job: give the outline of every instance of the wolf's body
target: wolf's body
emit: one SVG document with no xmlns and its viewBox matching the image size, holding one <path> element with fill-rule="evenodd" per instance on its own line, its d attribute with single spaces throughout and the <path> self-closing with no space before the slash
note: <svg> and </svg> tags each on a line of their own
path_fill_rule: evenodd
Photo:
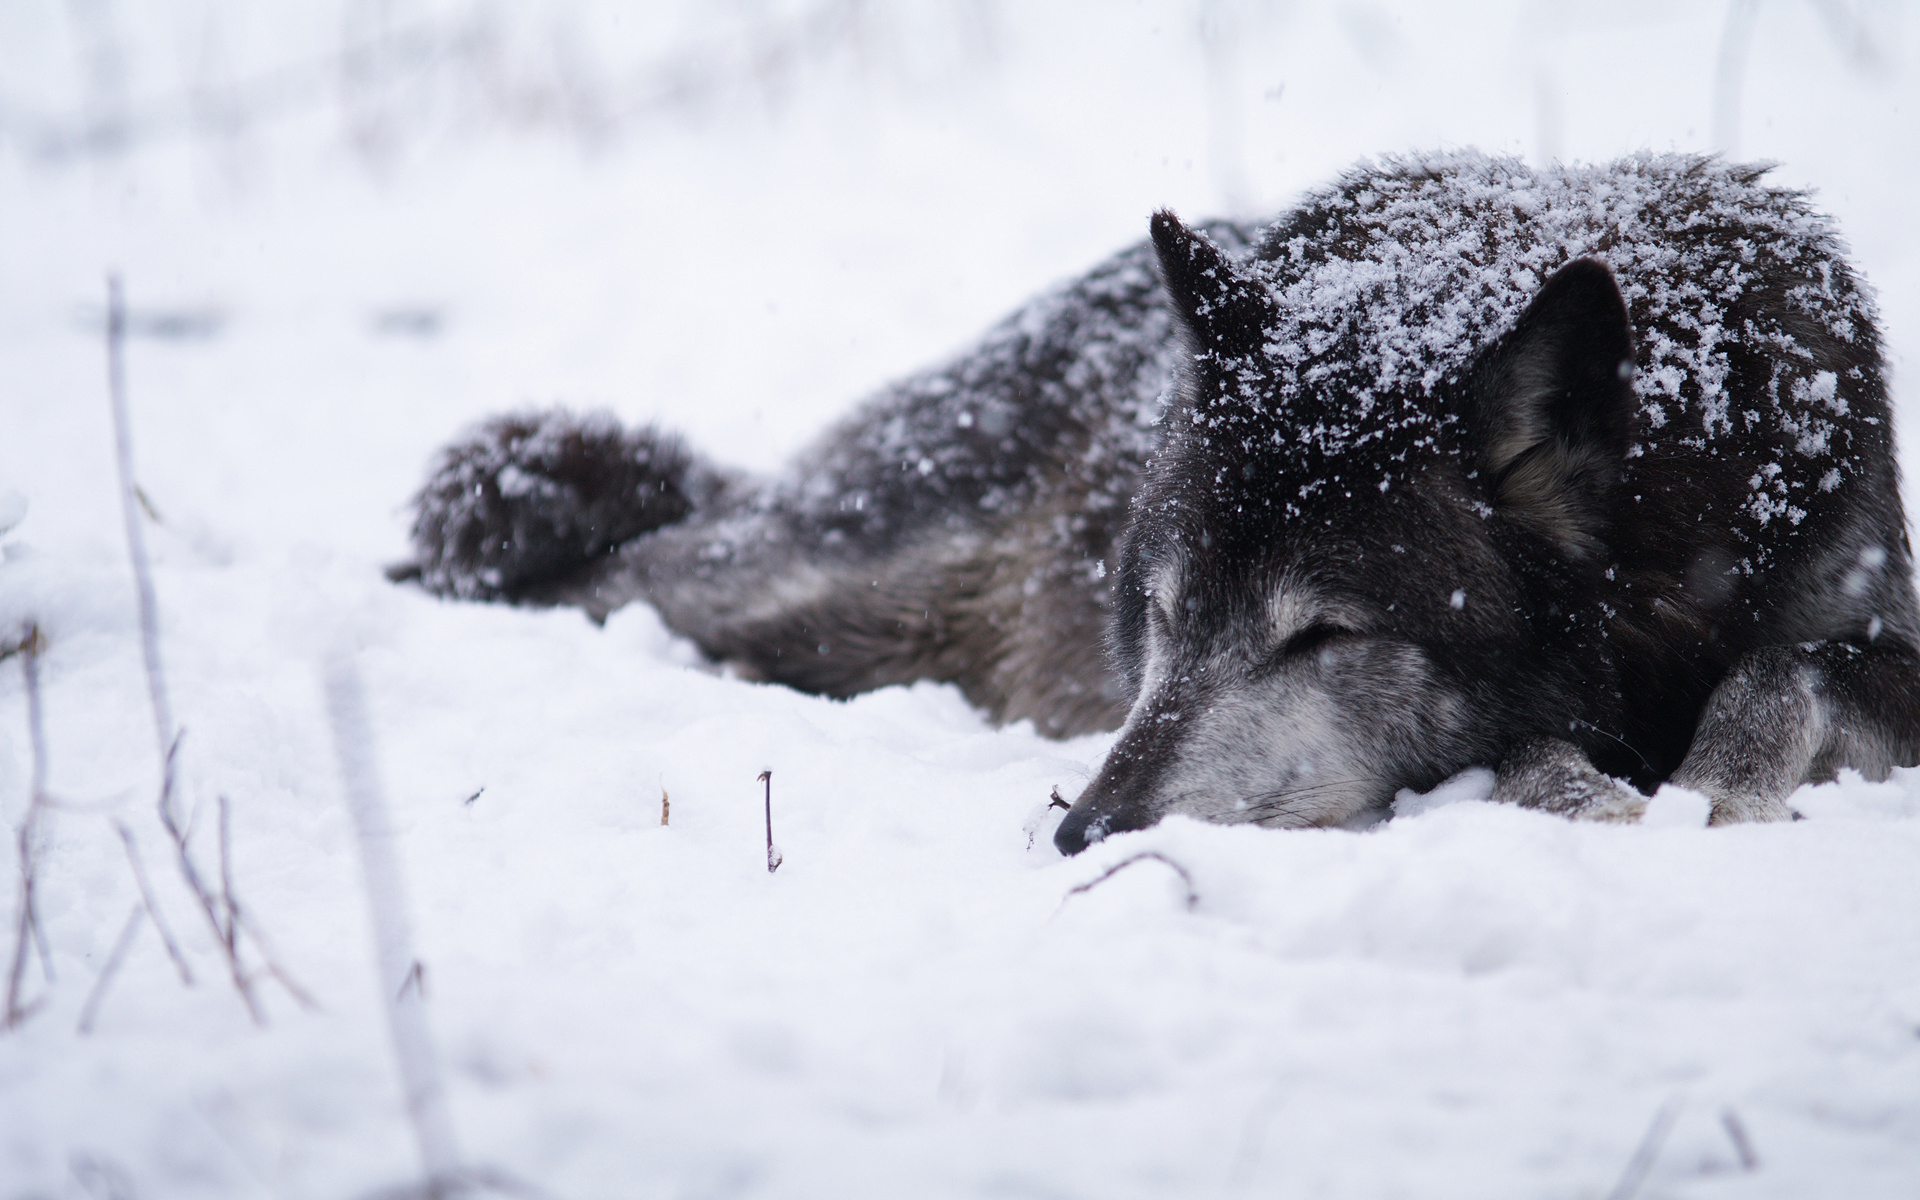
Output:
<svg viewBox="0 0 1920 1200">
<path fill-rule="evenodd" d="M 757 485 L 698 466 L 666 439 L 560 415 L 499 421 L 449 449 L 422 495 L 416 534 L 423 580 L 446 594 L 610 608 L 642 598 L 710 655 L 765 679 L 837 696 L 920 678 L 952 680 L 999 721 L 1027 718 L 1057 736 L 1125 724 L 1119 743 L 1058 834 L 1063 850 L 1174 812 L 1287 825 L 1337 822 L 1475 763 L 1501 764 L 1499 795 L 1549 809 L 1604 816 L 1636 810 L 1612 775 L 1646 787 L 1671 777 L 1710 795 L 1716 820 L 1782 817 L 1791 787 L 1849 764 L 1877 776 L 1920 755 L 1920 637 L 1872 302 L 1801 195 L 1761 186 L 1758 171 L 1678 155 L 1534 172 L 1512 161 L 1460 154 L 1357 169 L 1265 230 L 1217 223 L 1200 236 L 1163 213 L 1153 239 L 1018 313 L 957 361 L 892 388 L 840 423 L 781 480 Z"/>
</svg>

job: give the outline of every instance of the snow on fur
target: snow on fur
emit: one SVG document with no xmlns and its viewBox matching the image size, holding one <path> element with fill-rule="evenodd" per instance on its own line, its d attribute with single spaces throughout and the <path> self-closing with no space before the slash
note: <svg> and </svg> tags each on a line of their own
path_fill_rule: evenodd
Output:
<svg viewBox="0 0 1920 1200">
<path fill-rule="evenodd" d="M 1858 469 L 1847 438 L 1836 435 L 1834 418 L 1848 414 L 1850 393 L 1875 381 L 1811 370 L 1809 336 L 1872 348 L 1876 319 L 1871 296 L 1847 270 L 1835 232 L 1798 191 L 1762 185 L 1766 167 L 1728 164 L 1705 156 L 1640 154 L 1602 165 L 1531 168 L 1516 159 L 1461 153 L 1383 159 L 1315 192 L 1263 237 L 1255 270 L 1265 282 L 1280 316 L 1269 332 L 1261 387 L 1279 384 L 1278 405 L 1299 412 L 1301 432 L 1293 446 L 1321 463 L 1338 458 L 1366 478 L 1360 461 L 1380 439 L 1438 438 L 1455 415 L 1435 399 L 1436 389 L 1515 319 L 1553 270 L 1580 257 L 1597 257 L 1615 272 L 1639 338 L 1636 384 L 1642 429 L 1630 456 L 1652 453 L 1668 440 L 1710 452 L 1717 439 L 1758 432 L 1778 451 L 1756 465 L 1742 531 L 1750 536 L 1778 516 L 1795 524 L 1805 513 L 1794 501 L 1835 487 Z M 1781 274 L 1800 279 L 1768 319 L 1736 323 L 1732 315 L 1753 279 Z M 1739 349 L 1767 354 L 1762 406 L 1733 409 L 1728 382 Z M 1265 395 L 1247 392 L 1195 410 L 1196 422 L 1226 435 Z M 1351 398 L 1351 407 L 1329 408 L 1325 396 Z"/>
<path fill-rule="evenodd" d="M 998 71 L 960 93 L 871 93 L 853 69 L 800 78 L 780 119 L 758 104 L 578 155 L 525 135 L 399 148 L 376 179 L 350 168 L 360 109 L 63 169 L 2 157 L 0 484 L 29 502 L 0 548 L 0 640 L 40 619 L 52 791 L 75 804 L 43 826 L 41 908 L 56 978 L 41 1012 L 0 1039 L 0 1199 L 339 1200 L 418 1184 L 316 668 L 337 633 L 356 641 L 462 1152 L 566 1200 L 736 1196 L 1517 1198 L 1611 1195 L 1663 1109 L 1672 1114 L 1638 1197 L 1894 1200 L 1920 1176 L 1920 773 L 1801 789 L 1802 822 L 1727 830 L 1593 828 L 1481 803 L 1469 778 L 1368 834 L 1168 824 L 1061 861 L 1048 844 L 1050 788 L 1071 798 L 1109 742 L 991 729 L 948 687 L 893 688 L 841 703 L 712 675 L 642 607 L 595 627 L 574 614 L 434 601 L 379 576 L 407 544 L 402 499 L 451 429 L 510 406 L 609 404 L 757 467 L 781 461 L 855 396 L 1139 234 L 1154 205 L 1220 209 L 1203 150 L 1210 82 L 1186 6 L 1149 5 L 1102 14 L 1001 5 Z M 1374 6 L 1405 30 L 1367 61 L 1350 45 L 1351 6 L 1291 5 L 1281 45 L 1248 38 L 1249 127 L 1250 193 L 1278 200 L 1365 152 L 1447 139 L 1518 146 L 1534 135 L 1503 26 L 1426 5 Z M 135 307 L 218 303 L 229 318 L 219 336 L 129 348 L 139 478 L 162 521 L 152 531 L 167 668 L 183 726 L 182 798 L 203 808 L 194 845 L 214 864 L 214 805 L 231 797 L 235 891 L 324 1011 L 307 1015 L 268 985 L 269 1028 L 252 1027 L 159 847 L 155 759 L 101 387 L 100 277 L 121 268 Z M 1763 6 L 1745 98 L 1749 145 L 1824 187 L 1884 293 L 1893 363 L 1914 362 L 1913 78 L 1851 71 L 1809 5 Z M 1566 116 L 1564 151 L 1591 159 L 1693 136 L 1727 6 L 1676 1 L 1626 33 L 1550 21 Z M 109 816 L 128 822 L 199 983 L 183 987 L 151 929 L 140 930 L 87 1038 L 74 1025 L 138 893 Z M 0 915 L 11 930 L 30 754 L 19 662 L 0 662 Z M 249 41 L 209 42 L 221 17 L 299 41 L 283 5 L 200 7 L 121 52 L 247 68 Z M 68 27 L 26 8 L 0 41 L 23 122 L 38 77 L 79 96 Z M 447 320 L 435 339 L 368 334 L 368 314 L 442 300 Z M 337 46 L 348 4 L 307 4 L 312 43 L 285 47 L 302 64 Z M 625 6 L 603 6 L 618 42 L 649 62 L 668 51 Z M 782 868 L 767 875 L 758 772 L 772 767 Z M 556 4 L 504 48 L 553 61 Z M 1069 894 L 1144 849 L 1187 868 L 1200 898 L 1150 858 Z M 154 29 L 168 5 L 116 5 L 122 32 Z M 916 469 L 932 435 L 904 440 L 889 469 Z M 1886 54 L 1914 62 L 1912 20 Z"/>
</svg>

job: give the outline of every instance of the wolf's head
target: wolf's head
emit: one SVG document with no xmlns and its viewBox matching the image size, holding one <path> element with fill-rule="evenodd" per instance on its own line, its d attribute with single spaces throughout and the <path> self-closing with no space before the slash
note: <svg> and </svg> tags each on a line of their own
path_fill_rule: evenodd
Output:
<svg viewBox="0 0 1920 1200">
<path fill-rule="evenodd" d="M 1475 345 L 1470 289 L 1418 279 L 1419 263 L 1398 271 L 1332 259 L 1236 263 L 1167 212 L 1151 225 L 1165 284 L 1188 343 L 1160 449 L 1136 498 L 1120 555 L 1110 649 L 1135 700 L 1112 753 L 1055 835 L 1064 853 L 1172 814 L 1282 826 L 1337 825 L 1385 805 L 1400 787 L 1426 788 L 1468 765 L 1493 762 L 1521 732 L 1566 730 L 1605 663 L 1597 582 L 1607 567 L 1632 414 L 1632 335 L 1619 290 L 1605 265 L 1586 259 L 1563 266 L 1483 345 Z"/>
</svg>

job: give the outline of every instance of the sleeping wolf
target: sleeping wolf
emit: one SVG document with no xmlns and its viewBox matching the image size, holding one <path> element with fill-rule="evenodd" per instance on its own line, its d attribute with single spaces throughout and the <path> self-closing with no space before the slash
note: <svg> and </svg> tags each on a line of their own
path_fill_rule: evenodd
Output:
<svg viewBox="0 0 1920 1200">
<path fill-rule="evenodd" d="M 1340 824 L 1474 764 L 1497 764 L 1496 797 L 1573 816 L 1630 820 L 1664 779 L 1704 792 L 1716 822 L 1783 818 L 1795 786 L 1851 766 L 1876 779 L 1920 756 L 1920 638 L 1873 300 L 1802 193 L 1762 185 L 1763 170 L 1698 157 L 1641 155 L 1603 166 L 1533 170 L 1516 161 L 1459 153 L 1359 166 L 1265 229 L 1154 216 L 1151 239 L 1017 313 L 957 360 L 889 388 L 831 431 L 778 480 L 755 482 L 700 464 L 668 437 L 564 413 L 496 418 L 444 452 L 418 499 L 413 574 L 442 595 L 610 608 L 643 599 L 706 653 L 752 676 L 838 697 L 922 677 L 954 682 L 997 721 L 1027 719 L 1054 736 L 1120 727 L 1118 742 L 1055 836 L 1063 852 L 1174 813 L 1283 826 Z"/>
</svg>

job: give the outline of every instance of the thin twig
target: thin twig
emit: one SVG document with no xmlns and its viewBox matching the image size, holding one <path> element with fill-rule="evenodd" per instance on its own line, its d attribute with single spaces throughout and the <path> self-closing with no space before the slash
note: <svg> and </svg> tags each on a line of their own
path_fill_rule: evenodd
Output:
<svg viewBox="0 0 1920 1200">
<path fill-rule="evenodd" d="M 31 788 L 32 793 L 27 820 L 23 825 L 23 838 L 31 825 L 34 842 L 33 859 L 37 868 L 39 826 L 51 806 L 47 785 L 50 759 L 46 744 L 44 704 L 39 684 L 39 658 L 46 645 L 46 640 L 36 623 L 29 621 L 24 630 L 21 641 L 23 674 L 29 701 L 29 731 L 32 757 Z M 33 941 L 38 951 L 44 976 L 50 984 L 54 980 L 54 970 L 50 951 L 40 919 L 36 882 L 26 905 Z M 27 851 L 23 845 L 23 867 Z"/>
<path fill-rule="evenodd" d="M 1127 867 L 1144 860 L 1158 861 L 1172 869 L 1181 878 L 1186 890 L 1185 907 L 1190 911 L 1197 907 L 1198 897 L 1191 874 L 1185 867 L 1158 851 L 1143 851 L 1120 861 L 1092 880 L 1069 889 L 1062 899 L 1062 906 L 1071 897 L 1088 891 L 1109 879 Z"/>
<path fill-rule="evenodd" d="M 757 778 L 765 785 L 765 810 L 766 832 L 767 868 L 769 875 L 776 871 L 783 861 L 783 855 L 773 842 L 771 822 L 771 769 L 763 771 Z"/>
<path fill-rule="evenodd" d="M 248 910 L 236 905 L 236 918 L 262 960 L 263 969 L 267 975 L 277 981 L 297 1003 L 310 1012 L 321 1011 L 322 1005 L 283 968 L 265 932 L 253 918 Z"/>
<path fill-rule="evenodd" d="M 124 355 L 127 319 L 121 280 L 116 273 L 108 278 L 107 348 L 109 395 L 115 435 L 115 446 L 123 513 L 138 598 L 143 651 L 160 753 L 170 762 L 176 737 L 159 648 L 157 603 L 141 522 L 139 493 L 135 482 L 130 420 L 127 409 Z"/>
<path fill-rule="evenodd" d="M 218 833 L 221 886 L 221 904 L 225 914 L 225 944 L 228 956 L 237 959 L 239 926 L 232 874 L 230 805 L 226 795 L 218 795 Z"/>
<path fill-rule="evenodd" d="M 1732 159 L 1738 152 L 1741 94 L 1748 50 L 1758 10 L 1758 0 L 1732 0 L 1722 28 L 1720 45 L 1713 74 L 1713 106 L 1712 129 L 1715 151 Z"/>
<path fill-rule="evenodd" d="M 1679 1114 L 1680 1104 L 1676 1096 L 1665 1101 L 1657 1111 L 1622 1175 L 1612 1191 L 1608 1193 L 1607 1200 L 1631 1200 L 1636 1195 L 1650 1173 Z"/>
<path fill-rule="evenodd" d="M 360 677 L 352 660 L 344 650 L 328 661 L 325 678 L 326 700 L 345 797 L 355 829 L 380 982 L 381 999 L 387 1014 L 391 1043 L 422 1165 L 424 1195 L 438 1198 L 457 1193 L 453 1181 L 463 1177 L 459 1153 L 420 990 L 404 986 L 418 960 L 413 950 L 403 881 L 392 828 L 376 767 L 375 745 Z"/>
<path fill-rule="evenodd" d="M 184 731 L 176 726 L 168 692 L 160 647 L 157 599 L 142 524 L 142 496 L 135 479 L 130 417 L 128 413 L 125 362 L 127 317 L 121 280 L 117 275 L 109 276 L 107 336 L 108 379 L 122 510 L 139 607 L 141 639 L 158 744 L 162 758 L 162 782 L 157 807 L 163 828 L 172 842 L 181 876 L 200 906 L 227 961 L 230 976 L 256 1025 L 266 1024 L 265 1014 L 239 951 L 234 901 L 230 885 L 217 900 L 202 878 L 190 852 L 191 828 L 182 826 L 176 801 L 178 757 Z M 223 830 L 222 877 L 231 879 Z"/>
<path fill-rule="evenodd" d="M 133 833 L 123 822 L 115 821 L 115 825 L 124 844 L 146 911 L 151 918 L 185 986 L 193 986 L 195 982 L 190 966 L 161 914 L 139 854 Z"/>
<path fill-rule="evenodd" d="M 43 976 L 52 982 L 52 962 L 38 918 L 36 893 L 38 827 L 44 802 L 47 770 L 44 725 L 38 675 L 38 655 L 44 643 L 37 625 L 29 621 L 23 629 L 19 645 L 28 704 L 29 729 L 33 760 L 28 807 L 17 831 L 16 845 L 21 876 L 14 953 L 10 966 L 4 1015 L 0 1013 L 0 1029 L 15 1029 L 38 1009 L 39 1001 L 29 1005 L 22 1002 L 27 960 L 33 945 L 39 946 Z"/>
<path fill-rule="evenodd" d="M 15 946 L 9 974 L 5 1011 L 0 1023 L 0 1029 L 12 1029 L 22 1024 L 39 1005 L 22 1005 L 21 998 L 24 987 L 26 966 L 33 937 L 33 864 L 30 848 L 29 823 L 24 822 L 19 840 L 22 872 L 19 907 L 15 933 Z"/>
<path fill-rule="evenodd" d="M 1737 1152 L 1742 1170 L 1750 1172 L 1758 1168 L 1759 1159 L 1743 1123 L 1733 1108 L 1726 1108 L 1721 1115 L 1722 1125 Z"/>
<path fill-rule="evenodd" d="M 98 1010 L 107 990 L 130 949 L 141 920 L 148 912 L 141 904 L 135 904 L 83 1007 L 76 1030 L 83 1036 L 91 1033 Z"/>
<path fill-rule="evenodd" d="M 177 807 L 171 803 L 176 758 L 184 731 L 179 731 L 166 757 L 159 810 L 163 826 L 172 842 L 181 876 L 203 913 L 226 960 L 230 977 L 256 1025 L 265 1026 L 266 1018 L 253 985 L 253 976 L 245 969 L 238 952 L 237 941 L 230 941 L 227 925 L 221 918 L 222 904 L 208 888 L 191 856 L 188 833 L 177 823 Z"/>
</svg>

